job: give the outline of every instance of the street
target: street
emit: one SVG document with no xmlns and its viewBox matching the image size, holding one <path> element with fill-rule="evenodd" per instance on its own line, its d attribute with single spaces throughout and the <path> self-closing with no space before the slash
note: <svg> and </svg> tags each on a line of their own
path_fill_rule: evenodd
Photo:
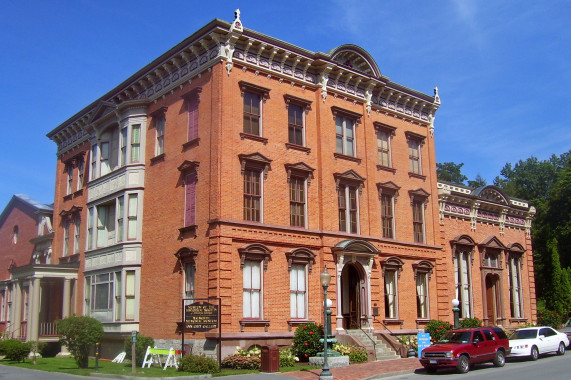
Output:
<svg viewBox="0 0 571 380">
<path fill-rule="evenodd" d="M 511 358 L 508 359 L 505 366 L 500 368 L 494 367 L 492 363 L 487 363 L 476 365 L 466 374 L 458 374 L 455 370 L 449 369 L 440 370 L 435 374 L 428 374 L 423 370 L 417 370 L 416 373 L 404 375 L 388 377 L 382 378 L 391 380 L 418 379 L 429 378 L 436 379 L 440 378 L 448 380 L 465 379 L 479 379 L 483 378 L 508 380 L 512 379 L 516 380 L 559 379 L 569 379 L 571 371 L 571 356 L 568 352 L 565 356 L 550 355 L 542 356 L 537 362 Z"/>
</svg>

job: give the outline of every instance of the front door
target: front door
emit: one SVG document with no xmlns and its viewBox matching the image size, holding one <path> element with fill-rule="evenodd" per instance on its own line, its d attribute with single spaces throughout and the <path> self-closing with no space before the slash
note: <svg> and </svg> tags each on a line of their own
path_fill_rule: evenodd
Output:
<svg viewBox="0 0 571 380">
<path fill-rule="evenodd" d="M 486 278 L 486 298 L 487 314 L 488 324 L 497 324 L 498 312 L 497 302 L 498 298 L 498 279 L 491 275 L 487 275 Z"/>
<path fill-rule="evenodd" d="M 359 329 L 361 326 L 361 314 L 364 298 L 361 293 L 361 277 L 357 268 L 352 264 L 347 264 L 344 269 L 341 277 L 342 283 L 342 307 L 344 322 L 343 324 L 345 329 Z"/>
</svg>

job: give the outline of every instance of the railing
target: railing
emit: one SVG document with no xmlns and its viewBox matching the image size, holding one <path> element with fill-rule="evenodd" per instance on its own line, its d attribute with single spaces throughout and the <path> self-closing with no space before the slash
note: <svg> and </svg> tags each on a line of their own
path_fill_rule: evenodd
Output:
<svg viewBox="0 0 571 380">
<path fill-rule="evenodd" d="M 40 322 L 39 331 L 39 336 L 54 336 L 59 335 L 57 332 L 57 326 L 55 322 Z"/>
<path fill-rule="evenodd" d="M 362 326 L 359 327 L 360 329 L 367 337 L 373 344 L 373 348 L 375 352 L 375 358 L 376 356 L 376 344 L 375 340 L 372 339 L 367 332 L 364 332 L 366 331 L 362 329 Z"/>
</svg>

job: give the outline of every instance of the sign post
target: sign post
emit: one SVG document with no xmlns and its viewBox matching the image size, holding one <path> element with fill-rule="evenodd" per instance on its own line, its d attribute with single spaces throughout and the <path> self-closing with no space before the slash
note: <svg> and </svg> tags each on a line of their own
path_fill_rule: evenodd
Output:
<svg viewBox="0 0 571 380">
<path fill-rule="evenodd" d="M 132 342 L 131 351 L 132 373 L 134 374 L 136 371 L 136 346 L 137 336 L 138 332 L 134 329 L 131 334 L 131 344 Z"/>
<path fill-rule="evenodd" d="M 207 298 L 205 299 L 193 299 L 194 303 L 186 304 L 189 300 L 187 299 L 183 299 L 182 306 L 183 313 L 182 334 L 182 343 L 181 345 L 184 356 L 184 334 L 187 329 L 199 332 L 203 332 L 218 328 L 219 329 L 218 344 L 218 356 L 219 368 L 221 365 L 221 321 L 221 298 Z M 217 300 L 219 304 L 214 304 L 205 301 L 213 300 L 213 299 Z"/>
</svg>

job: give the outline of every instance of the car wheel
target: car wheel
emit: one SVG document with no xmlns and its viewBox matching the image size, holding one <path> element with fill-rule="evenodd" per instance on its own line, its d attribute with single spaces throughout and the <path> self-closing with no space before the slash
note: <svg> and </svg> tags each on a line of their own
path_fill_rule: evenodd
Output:
<svg viewBox="0 0 571 380">
<path fill-rule="evenodd" d="M 426 372 L 430 374 L 433 374 L 437 372 L 437 368 L 433 367 L 425 367 Z"/>
<path fill-rule="evenodd" d="M 466 355 L 462 355 L 458 360 L 457 365 L 458 366 L 456 366 L 459 373 L 466 373 L 469 371 L 470 367 L 469 359 Z"/>
<path fill-rule="evenodd" d="M 503 351 L 502 350 L 498 350 L 496 353 L 496 355 L 493 361 L 494 366 L 499 367 L 503 367 L 505 364 L 505 355 Z"/>
<path fill-rule="evenodd" d="M 539 355 L 538 348 L 536 346 L 532 346 L 531 352 L 530 359 L 534 361 L 538 359 Z"/>
<path fill-rule="evenodd" d="M 560 342 L 559 347 L 557 351 L 557 354 L 560 355 L 564 355 L 565 353 L 565 346 L 563 342 Z"/>
</svg>

